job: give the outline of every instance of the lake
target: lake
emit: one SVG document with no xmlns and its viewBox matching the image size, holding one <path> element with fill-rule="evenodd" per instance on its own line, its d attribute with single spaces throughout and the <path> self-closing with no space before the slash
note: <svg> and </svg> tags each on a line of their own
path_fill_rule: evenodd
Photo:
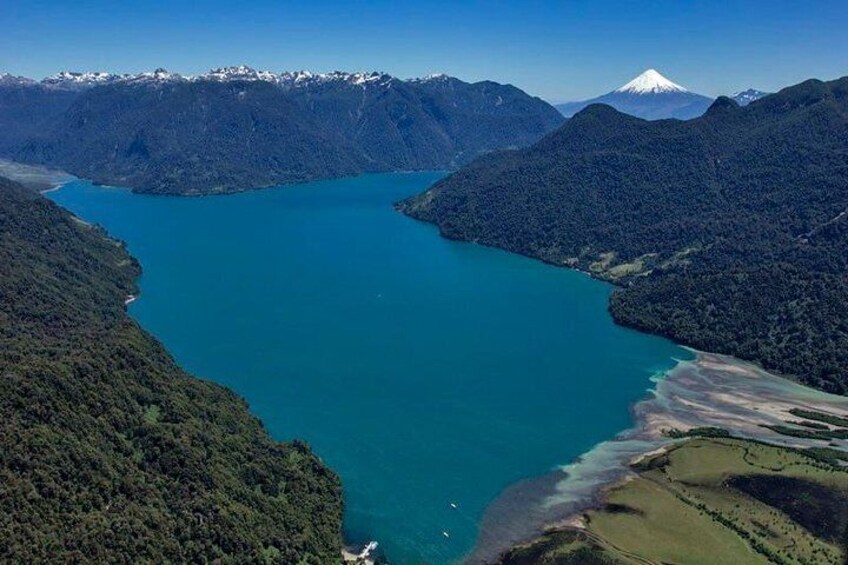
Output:
<svg viewBox="0 0 848 565">
<path fill-rule="evenodd" d="M 448 563 L 460 560 L 473 548 L 484 510 L 506 487 L 520 480 L 546 474 L 631 425 L 630 406 L 652 386 L 649 378 L 691 354 L 670 342 L 615 326 L 606 309 L 612 287 L 579 273 L 482 246 L 443 240 L 436 229 L 395 212 L 392 203 L 427 188 L 441 173 L 371 175 L 205 198 L 155 197 L 76 181 L 47 196 L 87 221 L 98 223 L 124 242 L 142 264 L 141 297 L 129 305 L 130 314 L 164 343 L 186 370 L 238 391 L 277 439 L 303 438 L 342 478 L 346 499 L 345 535 L 353 542 L 377 541 L 393 563 Z"/>
</svg>

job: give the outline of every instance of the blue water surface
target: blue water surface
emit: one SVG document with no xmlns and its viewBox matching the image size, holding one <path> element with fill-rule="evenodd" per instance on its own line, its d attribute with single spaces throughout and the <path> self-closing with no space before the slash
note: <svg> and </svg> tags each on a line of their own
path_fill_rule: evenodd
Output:
<svg viewBox="0 0 848 565">
<path fill-rule="evenodd" d="M 688 354 L 668 341 L 615 326 L 606 310 L 611 287 L 580 274 L 494 249 L 442 239 L 435 228 L 396 213 L 391 203 L 427 188 L 440 173 L 371 175 L 225 196 L 191 198 L 147 196 L 77 181 L 49 194 L 53 200 L 125 241 L 144 268 L 141 297 L 130 305 L 130 313 L 165 344 L 183 366 L 198 377 L 214 380 L 240 393 L 277 439 L 304 438 L 342 478 L 346 497 L 346 533 L 350 541 L 376 540 L 393 563 L 445 563 L 459 560 L 473 547 L 481 514 L 504 487 L 516 481 L 548 472 L 630 425 L 629 405 L 645 395 L 650 376 Z"/>
</svg>

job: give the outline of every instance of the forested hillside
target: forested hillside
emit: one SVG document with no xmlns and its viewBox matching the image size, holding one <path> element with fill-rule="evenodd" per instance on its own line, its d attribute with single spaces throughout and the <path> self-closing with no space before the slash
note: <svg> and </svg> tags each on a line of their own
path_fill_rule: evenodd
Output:
<svg viewBox="0 0 848 565">
<path fill-rule="evenodd" d="M 399 205 L 406 214 L 438 224 L 444 236 L 501 247 L 557 264 L 580 268 L 625 287 L 613 294 L 610 309 L 617 322 L 677 339 L 695 347 L 759 361 L 767 368 L 800 377 L 806 383 L 831 391 L 848 392 L 848 77 L 830 82 L 811 80 L 740 107 L 728 98 L 719 98 L 704 116 L 690 121 L 643 121 L 602 105 L 589 106 L 558 130 L 528 149 L 487 155 L 436 184 L 431 190 Z"/>
<path fill-rule="evenodd" d="M 40 82 L 6 75 L 0 82 L 0 156 L 20 162 L 50 166 L 100 183 L 127 186 L 141 192 L 168 194 L 204 194 L 230 192 L 278 184 L 385 171 L 452 169 L 492 150 L 530 145 L 562 123 L 563 117 L 550 105 L 511 86 L 491 82 L 467 83 L 444 75 L 404 81 L 382 73 L 332 73 L 322 76 L 304 72 L 276 74 L 256 71 L 246 67 L 231 67 L 194 77 L 184 77 L 161 70 L 130 76 L 104 75 L 86 82 L 85 75 L 66 75 Z"/>
<path fill-rule="evenodd" d="M 122 246 L 35 193 L 0 178 L 0 418 L 0 560 L 7 562 L 239 562 L 326 563 L 339 559 L 342 500 L 338 478 L 302 443 L 283 444 L 272 441 L 242 400 L 225 388 L 193 378 L 180 369 L 166 351 L 125 313 L 124 300 L 134 291 L 140 268 Z"/>
<path fill-rule="evenodd" d="M 13 159 L 21 162 L 47 164 L 70 172 L 76 176 L 108 184 L 131 187 L 154 193 L 212 193 L 327 177 L 353 175 L 368 167 L 368 161 L 352 144 L 334 132 L 319 125 L 312 116 L 304 112 L 275 85 L 262 81 L 246 83 L 165 81 L 161 83 L 120 83 L 98 86 L 81 93 L 58 119 L 45 124 L 39 135 L 15 140 L 14 148 L 8 152 Z"/>
</svg>

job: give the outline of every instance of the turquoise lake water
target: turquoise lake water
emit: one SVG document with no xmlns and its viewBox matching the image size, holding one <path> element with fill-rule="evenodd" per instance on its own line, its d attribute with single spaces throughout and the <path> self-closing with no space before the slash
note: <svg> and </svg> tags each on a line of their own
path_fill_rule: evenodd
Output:
<svg viewBox="0 0 848 565">
<path fill-rule="evenodd" d="M 141 297 L 129 307 L 132 315 L 169 348 L 179 362 L 195 375 L 227 385 L 243 396 L 277 439 L 304 438 L 342 477 L 347 502 L 346 533 L 350 541 L 377 540 L 392 563 L 446 563 L 459 560 L 473 548 L 483 510 L 505 487 L 522 479 L 545 474 L 631 425 L 629 407 L 650 389 L 649 377 L 690 355 L 670 342 L 615 326 L 606 309 L 611 287 L 574 272 L 490 248 L 444 240 L 435 228 L 395 213 L 391 203 L 427 188 L 440 173 L 374 175 L 207 198 L 153 197 L 78 181 L 49 194 L 53 200 L 125 241 L 144 268 Z"/>
</svg>

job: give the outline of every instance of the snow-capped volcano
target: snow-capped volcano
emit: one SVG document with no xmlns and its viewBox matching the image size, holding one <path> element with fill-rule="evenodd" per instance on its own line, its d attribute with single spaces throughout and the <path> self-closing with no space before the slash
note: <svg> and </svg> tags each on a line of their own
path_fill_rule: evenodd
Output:
<svg viewBox="0 0 848 565">
<path fill-rule="evenodd" d="M 671 81 L 653 69 L 649 69 L 621 87 L 615 90 L 615 92 L 641 94 L 675 92 L 689 92 L 686 88 Z"/>
<path fill-rule="evenodd" d="M 619 88 L 601 96 L 588 100 L 557 105 L 557 109 L 568 118 L 592 103 L 607 104 L 622 112 L 649 120 L 670 118 L 689 119 L 702 115 L 712 102 L 712 98 L 691 92 L 684 87 L 668 79 L 654 69 L 649 69 Z"/>
</svg>

